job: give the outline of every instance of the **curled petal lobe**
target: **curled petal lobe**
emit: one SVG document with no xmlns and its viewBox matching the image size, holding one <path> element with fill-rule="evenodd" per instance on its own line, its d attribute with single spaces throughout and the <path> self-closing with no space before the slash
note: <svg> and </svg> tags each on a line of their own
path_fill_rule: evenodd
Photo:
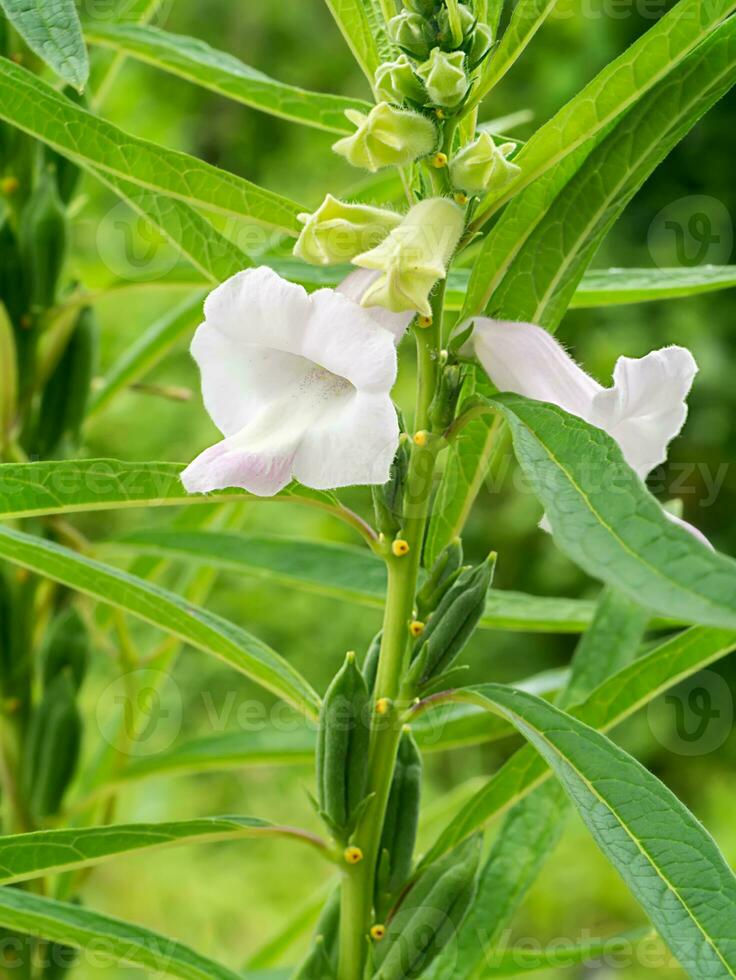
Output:
<svg viewBox="0 0 736 980">
<path fill-rule="evenodd" d="M 378 325 L 391 332 L 397 344 L 402 338 L 414 316 L 414 311 L 395 313 L 381 306 L 364 306 L 364 310 Z M 361 304 L 364 297 L 370 288 L 381 275 L 380 271 L 364 269 L 356 269 L 345 278 L 337 287 L 337 292 L 341 293 L 357 304 Z"/>
<path fill-rule="evenodd" d="M 204 401 L 209 413 L 226 438 L 200 455 L 181 476 L 187 490 L 201 492 L 237 485 L 264 497 L 276 493 L 295 477 L 318 489 L 384 480 L 384 457 L 395 452 L 398 441 L 398 425 L 390 394 L 396 375 L 395 337 L 356 302 L 332 290 L 320 290 L 309 296 L 302 288 L 282 279 L 270 269 L 260 268 L 238 274 L 216 289 L 205 304 L 206 321 L 197 330 L 191 351 L 200 368 Z"/>
</svg>

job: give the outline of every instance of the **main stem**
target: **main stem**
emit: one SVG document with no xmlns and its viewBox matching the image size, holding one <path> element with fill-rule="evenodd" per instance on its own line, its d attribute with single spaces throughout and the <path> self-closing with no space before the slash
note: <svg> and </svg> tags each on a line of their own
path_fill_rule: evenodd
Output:
<svg viewBox="0 0 736 980">
<path fill-rule="evenodd" d="M 362 980 L 372 916 L 374 886 L 380 841 L 402 727 L 402 685 L 409 654 L 409 626 L 412 621 L 422 547 L 428 514 L 437 451 L 436 440 L 430 439 L 425 446 L 413 445 L 406 487 L 402 538 L 410 548 L 403 557 L 387 556 L 388 586 L 374 704 L 385 698 L 391 706 L 385 714 L 373 713 L 368 765 L 368 790 L 372 800 L 356 826 L 351 842 L 363 852 L 361 863 L 346 867 L 342 887 L 339 945 L 338 980 Z M 429 408 L 437 386 L 444 289 L 442 282 L 434 297 L 432 327 L 417 330 L 418 377 L 415 431 L 429 430 Z"/>
</svg>

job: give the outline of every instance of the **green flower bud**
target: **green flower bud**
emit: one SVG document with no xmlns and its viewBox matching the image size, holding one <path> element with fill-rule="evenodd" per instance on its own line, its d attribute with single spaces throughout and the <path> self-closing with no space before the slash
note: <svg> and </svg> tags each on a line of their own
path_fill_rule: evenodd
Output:
<svg viewBox="0 0 736 980">
<path fill-rule="evenodd" d="M 450 167 L 450 175 L 454 186 L 470 194 L 479 194 L 492 190 L 496 191 L 504 186 L 520 172 L 520 168 L 506 158 L 514 149 L 516 144 L 506 143 L 497 147 L 489 134 L 483 132 L 475 142 L 464 147 L 454 158 Z"/>
<path fill-rule="evenodd" d="M 375 85 L 378 96 L 384 101 L 399 104 L 407 100 L 420 103 L 424 103 L 426 95 L 424 87 L 416 75 L 411 60 L 403 53 L 397 60 L 380 65 L 375 74 Z"/>
<path fill-rule="evenodd" d="M 421 315 L 430 316 L 429 293 L 438 280 L 445 277 L 449 262 L 463 233 L 465 220 L 463 210 L 447 198 L 432 198 L 419 203 L 412 208 L 398 227 L 394 229 L 377 248 L 356 257 L 353 261 L 358 266 L 383 272 L 366 292 L 361 302 L 365 306 L 381 305 L 394 312 L 417 310 Z"/>
<path fill-rule="evenodd" d="M 493 34 L 490 25 L 479 23 L 474 31 L 467 51 L 470 70 L 474 70 L 484 59 L 491 49 L 493 42 Z"/>
<path fill-rule="evenodd" d="M 417 73 L 424 83 L 430 100 L 433 104 L 449 108 L 456 108 L 464 98 L 468 89 L 468 81 L 465 70 L 465 56 L 462 51 L 449 53 L 434 47 L 428 60 L 417 68 Z"/>
<path fill-rule="evenodd" d="M 435 42 L 435 38 L 430 24 L 421 14 L 404 11 L 390 20 L 388 26 L 390 37 L 401 48 L 410 54 L 420 58 L 426 58 Z"/>
<path fill-rule="evenodd" d="M 435 15 L 440 5 L 441 0 L 404 0 L 404 5 L 409 11 L 417 13 L 425 17 L 430 17 Z"/>
<path fill-rule="evenodd" d="M 357 254 L 380 243 L 392 229 L 402 222 L 401 214 L 370 206 L 343 202 L 328 194 L 319 209 L 312 214 L 300 214 L 299 219 L 304 227 L 294 247 L 293 254 L 309 264 L 326 265 L 349 261 Z"/>
<path fill-rule="evenodd" d="M 365 168 L 373 172 L 387 166 L 404 166 L 432 152 L 437 142 L 437 131 L 433 123 L 423 115 L 412 111 L 397 109 L 383 102 L 375 106 L 367 116 L 356 110 L 346 110 L 346 117 L 358 127 L 355 134 L 337 141 L 332 147 L 335 152 L 345 157 L 353 166 Z"/>
<path fill-rule="evenodd" d="M 439 38 L 441 46 L 447 50 L 452 50 L 458 48 L 468 39 L 476 24 L 477 20 L 472 10 L 467 5 L 460 3 L 458 7 L 458 16 L 457 31 L 453 30 L 453 23 L 450 12 L 444 6 L 439 13 L 437 19 L 439 30 Z"/>
</svg>

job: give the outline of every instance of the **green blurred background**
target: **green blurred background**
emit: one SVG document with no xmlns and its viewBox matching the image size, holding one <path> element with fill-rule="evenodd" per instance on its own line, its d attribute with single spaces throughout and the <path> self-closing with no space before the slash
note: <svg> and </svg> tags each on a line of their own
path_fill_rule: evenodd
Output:
<svg viewBox="0 0 736 980">
<path fill-rule="evenodd" d="M 214 845 L 116 861 L 91 874 L 84 895 L 89 905 L 152 926 L 238 968 L 324 887 L 328 875 L 317 859 L 285 844 Z M 570 314 L 560 337 L 604 384 L 619 353 L 636 356 L 671 342 L 691 347 L 701 366 L 684 435 L 675 443 L 667 469 L 652 484 L 662 497 L 681 496 L 687 516 L 725 552 L 736 553 L 734 445 L 736 441 L 736 387 L 733 383 L 733 294 L 722 293 L 689 300 Z M 330 151 L 331 136 L 272 119 L 139 64 L 126 63 L 104 110 L 122 128 L 202 157 L 314 207 L 326 192 L 346 193 L 357 174 Z M 736 149 L 734 99 L 722 102 L 687 138 L 639 194 L 597 258 L 596 266 L 666 266 L 730 261 L 736 198 L 732 167 Z M 175 32 L 198 37 L 285 81 L 328 92 L 367 95 L 364 82 L 321 0 L 199 0 L 176 0 L 157 22 Z M 533 45 L 484 107 L 486 120 L 532 108 L 535 121 L 513 132 L 523 139 L 650 24 L 664 4 L 570 0 L 542 30 Z M 672 787 L 713 832 L 733 863 L 736 859 L 734 768 L 736 745 L 731 722 L 736 675 L 733 657 L 697 680 L 713 693 L 719 713 L 695 747 L 678 739 L 673 704 L 663 700 L 625 726 L 619 739 Z M 181 300 L 181 293 L 155 287 L 160 274 L 175 271 L 176 257 L 90 179 L 75 224 L 74 274 L 93 287 L 125 277 L 150 279 L 153 286 L 101 304 L 103 372 L 159 314 Z M 375 613 L 271 585 L 224 576 L 211 596 L 212 608 L 246 626 L 292 660 L 321 691 L 347 648 L 363 650 L 379 624 Z M 514 922 L 509 941 L 528 939 L 578 941 L 644 924 L 644 917 L 576 820 L 571 820 L 563 841 Z M 85 455 L 187 461 L 216 437 L 198 398 L 196 372 L 183 343 L 146 381 L 192 389 L 192 400 L 183 403 L 139 392 L 127 392 L 96 419 L 86 432 Z M 121 795 L 118 819 L 157 819 L 240 812 L 317 827 L 305 791 L 312 785 L 309 769 L 257 770 L 147 781 Z M 545 595 L 594 596 L 597 588 L 571 565 L 536 526 L 541 510 L 529 494 L 518 491 L 512 466 L 483 492 L 469 524 L 467 550 L 476 558 L 492 547 L 499 550 L 498 585 Z M 141 751 L 151 751 L 173 738 L 237 728 L 257 692 L 245 681 L 197 653 L 186 651 L 164 691 L 165 718 Z M 470 657 L 473 678 L 513 680 L 568 662 L 575 638 L 483 633 L 473 643 Z M 427 822 L 422 838 L 427 842 L 457 805 L 452 788 L 490 771 L 516 746 L 510 742 L 431 757 L 426 769 Z M 350 541 L 348 533 L 329 519 L 290 506 L 252 505 L 244 515 L 244 529 Z M 645 948 L 646 959 L 540 973 L 539 977 L 682 977 L 661 946 Z M 104 720 L 117 670 L 108 651 L 101 650 L 96 672 L 85 690 L 90 717 Z M 84 518 L 79 525 L 94 538 L 169 519 L 171 515 L 133 511 L 113 521 L 109 515 Z M 126 970 L 83 961 L 78 976 L 123 976 Z M 407 378 L 399 393 L 410 407 L 411 351 L 406 348 Z M 698 723 L 688 699 L 692 684 L 679 694 L 689 724 Z M 101 736 L 93 723 L 87 737 L 90 756 Z M 104 5 L 91 2 L 88 16 L 104 16 Z M 291 963 L 305 946 L 302 939 L 285 959 Z M 364 507 L 363 493 L 350 493 L 351 503 Z M 133 641 L 150 642 L 149 635 L 134 629 Z"/>
</svg>

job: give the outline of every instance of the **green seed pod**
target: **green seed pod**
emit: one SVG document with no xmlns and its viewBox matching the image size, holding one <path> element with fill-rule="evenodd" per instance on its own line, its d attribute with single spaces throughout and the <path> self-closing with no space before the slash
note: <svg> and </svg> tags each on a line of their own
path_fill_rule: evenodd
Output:
<svg viewBox="0 0 736 980">
<path fill-rule="evenodd" d="M 401 739 L 382 831 L 379 853 L 381 857 L 380 869 L 376 887 L 375 903 L 377 920 L 383 922 L 393 903 L 408 880 L 411 870 L 418 826 L 422 776 L 422 759 L 414 738 L 407 728 Z"/>
<path fill-rule="evenodd" d="M 28 302 L 27 291 L 24 284 L 23 268 L 17 239 L 10 222 L 7 218 L 0 218 L 0 297 L 15 328 L 19 331 L 23 314 L 27 312 Z"/>
<path fill-rule="evenodd" d="M 454 538 L 440 554 L 434 563 L 425 582 L 417 595 L 417 606 L 420 619 L 424 620 L 429 614 L 434 611 L 444 595 L 457 579 L 463 569 L 463 547 L 461 538 Z"/>
<path fill-rule="evenodd" d="M 29 285 L 30 311 L 34 316 L 55 304 L 58 287 L 68 248 L 68 218 L 58 191 L 55 175 L 51 169 L 46 169 L 42 174 L 35 189 L 23 212 L 19 233 L 20 251 Z"/>
<path fill-rule="evenodd" d="M 392 919 L 385 938 L 377 947 L 375 980 L 403 980 L 420 976 L 440 951 L 456 934 L 475 895 L 482 840 L 481 834 L 476 834 L 440 860 L 429 866 L 407 894 Z"/>
<path fill-rule="evenodd" d="M 475 567 L 464 570 L 441 600 L 414 650 L 414 658 L 409 674 L 412 683 L 419 689 L 434 677 L 445 672 L 460 654 L 473 633 L 484 610 L 487 593 L 492 581 L 496 557 L 492 553 L 486 561 Z"/>
<path fill-rule="evenodd" d="M 76 689 L 69 670 L 65 670 L 54 679 L 33 713 L 24 748 L 23 779 L 24 794 L 29 811 L 36 818 L 48 817 L 58 812 L 65 792 L 75 772 L 78 760 L 81 737 L 81 720 L 76 702 Z"/>
<path fill-rule="evenodd" d="M 457 364 L 448 364 L 442 371 L 438 387 L 429 409 L 429 418 L 436 430 L 444 431 L 451 423 L 455 417 L 458 402 L 464 379 L 464 372 L 461 366 Z"/>
<path fill-rule="evenodd" d="M 38 425 L 37 452 L 43 458 L 51 458 L 65 436 L 76 442 L 86 413 L 90 390 L 95 368 L 98 330 L 95 314 L 91 308 L 85 308 L 80 314 L 69 342 L 43 392 Z"/>
<path fill-rule="evenodd" d="M 344 843 L 348 839 L 365 798 L 367 775 L 366 763 L 369 741 L 370 694 L 364 678 L 356 666 L 354 653 L 348 653 L 344 664 L 328 688 L 321 709 L 316 759 L 318 800 L 323 818 L 336 837 Z"/>
<path fill-rule="evenodd" d="M 89 637 L 86 625 L 74 607 L 69 607 L 57 616 L 48 630 L 42 652 L 41 673 L 43 687 L 48 689 L 59 674 L 68 669 L 76 690 L 80 688 L 86 672 L 89 658 Z"/>
<path fill-rule="evenodd" d="M 374 637 L 370 644 L 363 663 L 362 672 L 369 692 L 373 693 L 375 689 L 383 632 L 381 629 Z"/>
<path fill-rule="evenodd" d="M 376 524 L 379 530 L 387 536 L 393 537 L 401 528 L 403 524 L 403 501 L 411 454 L 410 438 L 402 431 L 398 449 L 390 468 L 388 482 L 384 485 L 372 487 L 372 495 Z M 403 430 L 403 420 L 401 424 Z"/>
<path fill-rule="evenodd" d="M 421 59 L 427 58 L 435 42 L 432 27 L 421 14 L 404 11 L 389 21 L 388 26 L 389 33 L 393 41 L 408 54 Z"/>
</svg>

